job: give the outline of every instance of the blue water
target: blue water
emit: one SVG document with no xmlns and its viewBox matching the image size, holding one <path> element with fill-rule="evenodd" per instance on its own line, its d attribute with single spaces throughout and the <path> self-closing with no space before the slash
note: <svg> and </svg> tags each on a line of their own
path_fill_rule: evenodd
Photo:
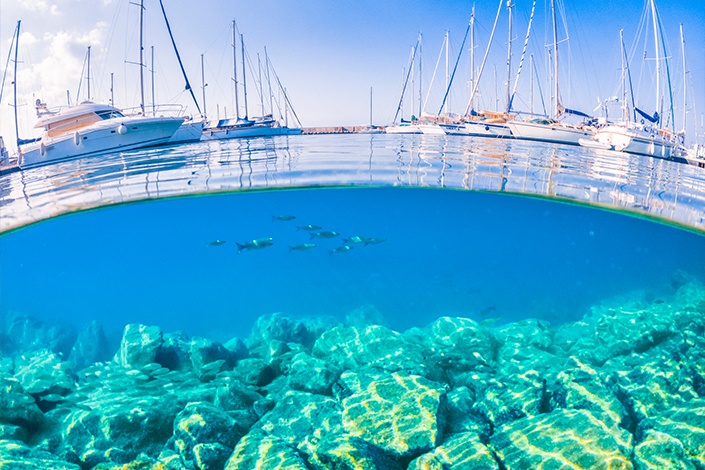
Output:
<svg viewBox="0 0 705 470">
<path fill-rule="evenodd" d="M 93 318 L 103 324 L 109 335 L 117 338 L 126 323 L 157 325 L 165 332 L 178 330 L 220 341 L 247 336 L 257 316 L 279 311 L 293 316 L 328 315 L 341 318 L 360 305 L 373 304 L 396 331 L 426 324 L 443 315 L 470 317 L 477 320 L 500 317 L 500 324 L 530 317 L 546 319 L 555 325 L 580 319 L 591 306 L 608 298 L 639 290 L 647 301 L 669 293 L 673 274 L 681 271 L 705 282 L 705 237 L 670 226 L 612 212 L 525 197 L 444 189 L 362 188 L 268 191 L 160 200 L 118 206 L 51 219 L 0 237 L 0 319 L 15 311 L 42 319 L 66 321 L 79 328 Z M 329 253 L 353 235 L 388 239 L 383 244 L 358 246 L 346 253 Z M 342 234 L 331 240 L 313 239 L 295 226 L 314 224 Z M 237 254 L 237 244 L 265 237 L 274 238 L 272 247 Z M 317 243 L 316 249 L 299 253 L 287 247 L 303 243 Z M 272 221 L 273 215 L 294 215 L 295 221 Z M 209 241 L 226 240 L 221 246 L 209 246 Z"/>
</svg>

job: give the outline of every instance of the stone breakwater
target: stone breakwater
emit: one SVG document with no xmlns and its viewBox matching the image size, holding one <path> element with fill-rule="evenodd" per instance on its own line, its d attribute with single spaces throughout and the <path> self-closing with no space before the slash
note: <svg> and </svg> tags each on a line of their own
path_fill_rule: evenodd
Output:
<svg viewBox="0 0 705 470">
<path fill-rule="evenodd" d="M 94 470 L 377 469 L 383 470 L 458 469 L 705 469 L 705 288 L 693 282 L 682 284 L 673 294 L 651 302 L 637 296 L 608 301 L 593 308 L 581 321 L 556 327 L 531 319 L 489 328 L 469 319 L 442 317 L 427 326 L 400 333 L 379 325 L 380 314 L 368 306 L 351 313 L 344 322 L 329 318 L 294 319 L 278 313 L 260 318 L 245 341 L 236 338 L 224 344 L 179 333 L 165 333 L 155 326 L 126 325 L 118 352 L 111 355 L 99 324 L 91 324 L 74 337 L 55 326 L 17 315 L 4 325 L 16 354 L 0 361 L 0 467 L 4 470 Z"/>
</svg>

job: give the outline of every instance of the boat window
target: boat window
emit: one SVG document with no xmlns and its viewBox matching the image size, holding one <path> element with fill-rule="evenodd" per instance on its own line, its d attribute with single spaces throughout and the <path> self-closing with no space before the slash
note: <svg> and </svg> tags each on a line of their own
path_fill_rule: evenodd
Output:
<svg viewBox="0 0 705 470">
<path fill-rule="evenodd" d="M 107 110 L 105 111 L 99 111 L 95 113 L 101 118 L 105 120 L 110 119 L 124 117 L 121 113 L 117 111 Z"/>
</svg>

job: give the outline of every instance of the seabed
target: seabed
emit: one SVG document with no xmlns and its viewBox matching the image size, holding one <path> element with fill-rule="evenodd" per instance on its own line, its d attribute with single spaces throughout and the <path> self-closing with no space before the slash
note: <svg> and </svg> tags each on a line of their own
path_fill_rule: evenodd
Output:
<svg viewBox="0 0 705 470">
<path fill-rule="evenodd" d="M 445 316 L 426 326 L 399 333 L 385 326 L 383 316 L 370 304 L 354 310 L 342 321 L 330 317 L 292 318 L 280 312 L 258 318 L 248 339 L 234 338 L 224 344 L 178 332 L 164 333 L 158 326 L 126 325 L 118 351 L 112 351 L 100 325 L 91 321 L 80 333 L 16 313 L 3 323 L 3 358 L 0 364 L 0 465 L 4 470 L 233 469 L 613 469 L 705 469 L 705 287 L 683 274 L 675 273 L 668 295 L 649 301 L 640 293 L 596 304 L 581 321 L 554 327 L 545 321 L 530 319 L 502 325 Z"/>
</svg>

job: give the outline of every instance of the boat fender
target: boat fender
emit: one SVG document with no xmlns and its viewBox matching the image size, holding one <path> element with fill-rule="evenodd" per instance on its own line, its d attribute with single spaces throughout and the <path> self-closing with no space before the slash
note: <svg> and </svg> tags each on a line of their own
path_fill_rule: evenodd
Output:
<svg viewBox="0 0 705 470">
<path fill-rule="evenodd" d="M 46 152 L 46 148 L 43 142 L 40 145 L 40 153 L 43 157 L 44 156 Z"/>
<path fill-rule="evenodd" d="M 74 132 L 74 142 L 76 146 L 80 145 L 81 139 L 81 137 L 79 133 L 78 132 Z"/>
<path fill-rule="evenodd" d="M 121 124 L 117 129 L 119 134 L 121 135 L 125 135 L 127 132 L 127 128 L 125 125 Z"/>
</svg>

